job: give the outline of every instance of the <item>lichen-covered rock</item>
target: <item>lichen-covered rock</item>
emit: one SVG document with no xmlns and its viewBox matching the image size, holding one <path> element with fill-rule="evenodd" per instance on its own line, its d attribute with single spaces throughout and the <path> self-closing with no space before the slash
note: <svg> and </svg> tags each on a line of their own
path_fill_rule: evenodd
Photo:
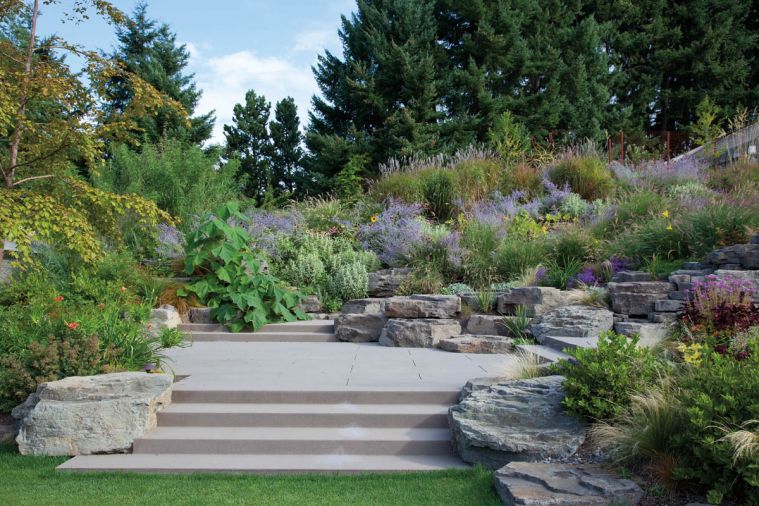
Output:
<svg viewBox="0 0 759 506">
<path fill-rule="evenodd" d="M 387 320 L 383 313 L 364 313 L 362 314 L 347 314 L 339 315 L 335 320 L 335 335 L 338 340 L 352 342 L 373 342 L 378 341 Z"/>
<path fill-rule="evenodd" d="M 303 301 L 298 304 L 298 308 L 302 311 L 308 313 L 319 313 L 323 311 L 323 307 L 319 298 L 315 295 L 310 295 L 305 297 Z"/>
<path fill-rule="evenodd" d="M 630 480 L 618 478 L 597 466 L 581 464 L 547 463 L 531 462 L 512 462 L 495 472 L 496 489 L 505 506 L 586 506 L 637 505 L 644 493 L 637 484 Z"/>
<path fill-rule="evenodd" d="M 666 299 L 669 293 L 675 291 L 674 285 L 668 282 L 650 281 L 652 282 L 627 282 L 617 283 L 613 282 L 608 284 L 607 289 L 612 301 L 612 308 L 614 312 L 632 316 L 647 316 L 654 311 L 654 305 L 657 300 Z"/>
<path fill-rule="evenodd" d="M 438 318 L 443 319 L 456 317 L 461 309 L 461 300 L 458 296 L 452 295 L 414 295 L 403 297 L 393 297 L 385 301 L 385 315 L 389 318 Z"/>
<path fill-rule="evenodd" d="M 612 312 L 604 308 L 580 305 L 574 305 L 557 308 L 537 317 L 528 325 L 527 329 L 541 344 L 544 337 L 550 336 L 573 337 L 597 337 L 603 332 L 613 329 L 614 317 Z"/>
<path fill-rule="evenodd" d="M 510 334 L 505 322 L 507 317 L 498 315 L 472 314 L 466 322 L 466 332 L 470 334 L 481 335 L 492 335 L 509 336 Z"/>
<path fill-rule="evenodd" d="M 390 297 L 397 294 L 401 286 L 411 274 L 411 269 L 407 268 L 391 268 L 369 273 L 368 288 L 368 293 L 370 297 Z"/>
<path fill-rule="evenodd" d="M 524 307 L 529 317 L 542 314 L 554 308 L 563 306 L 567 304 L 565 293 L 555 288 L 549 287 L 523 287 L 519 288 L 515 288 L 507 292 L 500 294 L 497 299 L 497 308 L 499 313 L 503 314 L 512 315 L 516 313 L 518 307 Z"/>
<path fill-rule="evenodd" d="M 656 323 L 647 323 L 626 321 L 628 322 L 619 322 L 615 323 L 614 330 L 619 334 L 631 337 L 637 335 L 639 339 L 638 346 L 651 348 L 664 341 L 667 336 L 669 331 L 667 325 Z"/>
<path fill-rule="evenodd" d="M 759 269 L 759 244 L 740 244 L 731 246 L 714 251 L 707 255 L 706 262 L 719 268 L 724 269 L 728 269 L 728 265 L 733 267 L 737 266 L 741 269 L 749 269 L 747 270 Z"/>
<path fill-rule="evenodd" d="M 620 271 L 613 276 L 612 281 L 615 282 L 640 282 L 655 281 L 650 273 L 641 271 Z"/>
<path fill-rule="evenodd" d="M 380 298 L 366 298 L 364 299 L 354 299 L 346 301 L 341 308 L 341 314 L 353 314 L 376 313 L 384 313 L 386 299 Z"/>
<path fill-rule="evenodd" d="M 442 339 L 437 343 L 437 347 L 445 351 L 462 353 L 491 354 L 508 353 L 514 351 L 515 347 L 512 339 L 508 337 L 496 335 L 461 335 L 453 337 Z"/>
<path fill-rule="evenodd" d="M 457 451 L 463 460 L 472 463 L 479 463 L 491 469 L 496 469 L 510 462 L 537 460 L 548 458 L 565 458 L 575 453 L 585 439 L 585 428 L 578 419 L 564 412 L 562 405 L 564 394 L 561 386 L 564 380 L 563 376 L 548 376 L 532 379 L 506 381 L 491 385 L 486 388 L 475 389 L 458 404 L 449 408 L 449 420 Z"/>
<path fill-rule="evenodd" d="M 429 319 L 415 318 L 413 319 L 391 319 L 387 321 L 379 340 L 379 345 L 394 347 L 419 347 L 430 348 L 436 346 L 439 341 L 462 333 L 459 321 L 452 319 Z"/>
<path fill-rule="evenodd" d="M 21 405 L 16 407 L 12 414 L 19 422 L 19 433 L 16 439 L 20 453 L 27 455 L 82 455 L 86 454 L 124 452 L 130 450 L 134 440 L 156 426 L 157 412 L 171 401 L 172 376 L 162 374 L 151 374 L 135 372 L 127 372 L 81 377 L 71 377 L 39 385 L 36 391 Z"/>
</svg>

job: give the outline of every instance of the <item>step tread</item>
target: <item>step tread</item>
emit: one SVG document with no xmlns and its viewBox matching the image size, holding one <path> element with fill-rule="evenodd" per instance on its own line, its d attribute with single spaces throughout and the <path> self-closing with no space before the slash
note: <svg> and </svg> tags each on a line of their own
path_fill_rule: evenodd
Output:
<svg viewBox="0 0 759 506">
<path fill-rule="evenodd" d="M 316 441 L 450 441 L 452 432 L 446 428 L 376 428 L 354 427 L 331 428 L 327 427 L 252 427 L 159 427 L 141 436 L 138 440 L 183 440 L 188 439 L 194 441 L 204 440 L 281 441 L 298 441 L 303 440 Z"/>
<path fill-rule="evenodd" d="M 548 335 L 541 338 L 543 345 L 556 349 L 560 351 L 566 348 L 575 348 L 579 347 L 586 348 L 597 348 L 599 337 L 580 337 L 570 336 Z"/>
<path fill-rule="evenodd" d="M 365 404 L 343 403 L 334 404 L 278 403 L 271 404 L 263 403 L 174 403 L 163 409 L 160 413 L 184 413 L 188 414 L 205 413 L 223 414 L 228 413 L 255 413 L 318 414 L 435 414 L 448 412 L 448 406 L 440 404 Z"/>
<path fill-rule="evenodd" d="M 61 464 L 57 469 L 68 471 L 127 471 L 150 472 L 207 472 L 296 473 L 320 472 L 333 473 L 412 471 L 431 471 L 449 469 L 467 469 L 471 467 L 452 455 L 363 455 L 345 454 L 323 455 L 245 455 L 229 454 L 221 455 L 199 454 L 113 454 L 77 456 Z"/>
<path fill-rule="evenodd" d="M 534 354 L 551 362 L 555 362 L 561 359 L 572 360 L 571 356 L 561 351 L 559 351 L 551 347 L 542 345 L 521 344 L 516 346 L 522 350 Z"/>
</svg>

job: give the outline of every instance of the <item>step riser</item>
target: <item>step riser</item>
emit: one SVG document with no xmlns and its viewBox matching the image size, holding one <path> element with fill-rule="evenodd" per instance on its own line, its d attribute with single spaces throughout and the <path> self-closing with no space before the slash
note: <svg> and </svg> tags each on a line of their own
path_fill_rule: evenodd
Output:
<svg viewBox="0 0 759 506">
<path fill-rule="evenodd" d="M 333 342 L 338 341 L 333 333 L 304 333 L 299 335 L 292 333 L 278 333 L 268 332 L 246 333 L 216 332 L 192 332 L 190 335 L 190 340 L 198 342 Z"/>
<path fill-rule="evenodd" d="M 334 333 L 334 324 L 329 324 L 318 322 L 308 325 L 292 325 L 284 324 L 266 325 L 255 332 L 285 333 L 290 332 L 303 332 L 330 333 Z M 179 330 L 187 332 L 230 332 L 227 328 L 219 324 L 191 324 L 183 323 L 178 325 Z"/>
<path fill-rule="evenodd" d="M 342 403 L 365 404 L 430 404 L 451 405 L 458 402 L 459 391 L 345 391 L 252 391 L 248 390 L 232 391 L 208 391 L 174 390 L 172 397 L 173 403 L 216 403 L 307 404 L 338 404 Z"/>
<path fill-rule="evenodd" d="M 318 414 L 310 413 L 306 414 L 290 413 L 175 413 L 159 412 L 158 417 L 158 424 L 162 427 L 189 427 L 193 426 L 210 427 L 344 427 L 389 428 L 448 428 L 447 414 L 427 415 L 395 414 Z"/>
<path fill-rule="evenodd" d="M 313 455 L 346 454 L 369 455 L 450 455 L 452 450 L 451 441 L 335 441 L 327 440 L 219 440 L 145 439 L 138 439 L 134 441 L 133 454 L 221 454 L 225 455 L 254 454 L 296 455 L 304 454 Z"/>
</svg>

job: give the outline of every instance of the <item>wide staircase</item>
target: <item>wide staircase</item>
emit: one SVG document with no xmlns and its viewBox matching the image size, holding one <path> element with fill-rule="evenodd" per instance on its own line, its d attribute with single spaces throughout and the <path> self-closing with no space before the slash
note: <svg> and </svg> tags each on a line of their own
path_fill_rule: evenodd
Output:
<svg viewBox="0 0 759 506">
<path fill-rule="evenodd" d="M 429 387 L 411 388 L 386 388 L 242 389 L 231 387 L 227 390 L 186 387 L 180 379 L 175 386 L 172 403 L 158 414 L 157 427 L 135 441 L 132 454 L 78 456 L 61 465 L 59 469 L 74 471 L 120 470 L 155 472 L 339 473 L 356 472 L 421 471 L 467 467 L 453 454 L 447 416 L 448 407 L 456 402 L 459 390 Z M 311 321 L 267 326 L 255 333 L 230 333 L 215 326 L 196 324 L 182 326 L 196 341 L 267 341 L 286 342 L 334 340 L 331 321 Z"/>
</svg>

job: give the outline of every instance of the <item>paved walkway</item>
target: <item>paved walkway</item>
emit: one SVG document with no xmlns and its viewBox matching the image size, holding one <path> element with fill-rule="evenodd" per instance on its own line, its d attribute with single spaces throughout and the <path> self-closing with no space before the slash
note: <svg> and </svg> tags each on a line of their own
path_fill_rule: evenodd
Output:
<svg viewBox="0 0 759 506">
<path fill-rule="evenodd" d="M 356 388 L 407 388 L 411 389 L 444 388 L 460 388 L 471 378 L 498 375 L 509 367 L 509 357 L 500 355 L 460 354 L 431 349 L 382 347 L 376 344 L 360 344 L 339 342 L 325 343 L 300 343 L 261 342 L 251 343 L 223 342 L 196 342 L 188 347 L 168 350 L 167 354 L 171 360 L 169 366 L 177 376 L 190 376 L 174 386 L 176 390 L 295 389 L 314 390 Z"/>
</svg>

